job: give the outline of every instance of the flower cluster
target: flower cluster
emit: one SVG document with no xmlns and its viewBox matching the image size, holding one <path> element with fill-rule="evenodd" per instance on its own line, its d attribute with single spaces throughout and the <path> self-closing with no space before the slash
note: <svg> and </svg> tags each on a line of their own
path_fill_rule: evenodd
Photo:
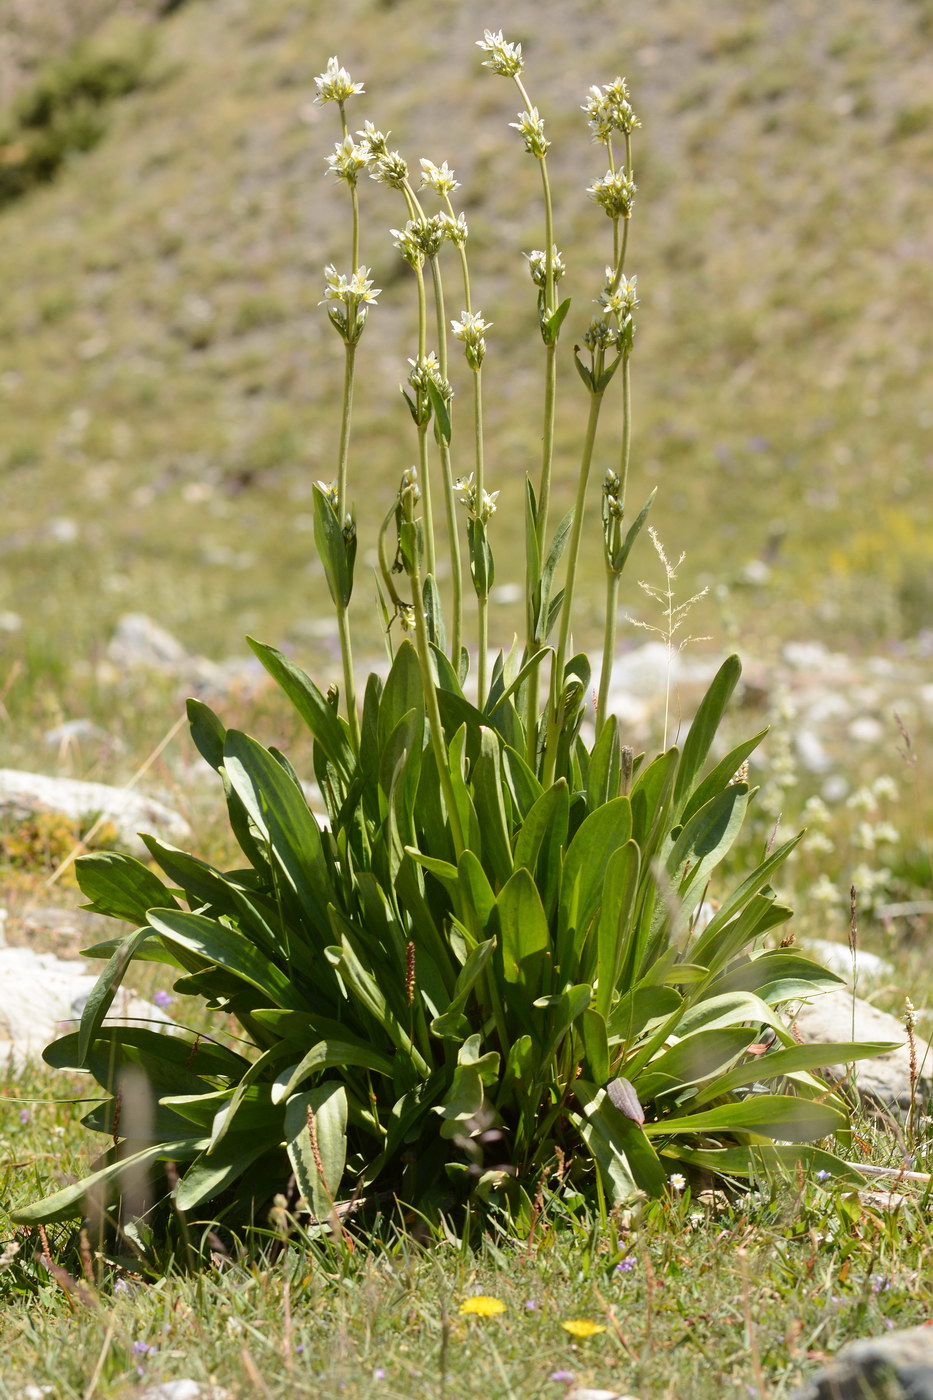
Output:
<svg viewBox="0 0 933 1400">
<path fill-rule="evenodd" d="M 425 158 L 420 158 L 422 186 L 430 188 L 442 196 L 451 193 L 460 187 L 460 182 L 455 179 L 454 173 L 445 161 L 439 166 Z"/>
<path fill-rule="evenodd" d="M 369 305 L 375 305 L 382 290 L 374 287 L 369 268 L 363 265 L 350 275 L 338 273 L 333 263 L 324 267 L 326 282 L 323 300 L 317 304 L 328 306 L 328 315 L 333 325 L 348 344 L 355 344 L 358 340 L 366 320 Z"/>
<path fill-rule="evenodd" d="M 388 136 L 392 133 L 384 133 L 378 130 L 371 121 L 367 120 L 364 123 L 364 128 L 356 133 L 361 143 L 369 152 L 374 159 L 378 159 L 388 154 Z"/>
<path fill-rule="evenodd" d="M 609 169 L 603 178 L 597 180 L 586 190 L 591 198 L 601 205 L 609 217 L 627 219 L 631 216 L 634 198 L 637 188 L 633 180 L 622 168 L 614 171 Z"/>
<path fill-rule="evenodd" d="M 390 229 L 395 241 L 395 245 L 412 267 L 421 267 L 426 260 L 435 256 L 446 234 L 446 225 L 443 217 L 439 215 L 430 218 L 423 218 L 407 221 L 404 230 Z"/>
<path fill-rule="evenodd" d="M 315 101 L 322 105 L 327 102 L 334 101 L 341 104 L 349 98 L 364 92 L 364 84 L 353 82 L 347 70 L 341 67 L 336 56 L 329 59 L 324 73 L 315 78 L 315 83 L 318 90 Z"/>
<path fill-rule="evenodd" d="M 443 236 L 456 246 L 461 247 L 465 244 L 468 236 L 468 228 L 465 216 L 462 212 L 454 216 L 442 211 L 435 217 L 443 227 Z"/>
<path fill-rule="evenodd" d="M 592 352 L 613 348 L 617 344 L 618 333 L 603 316 L 595 315 L 591 320 L 590 324 L 583 336 L 584 345 Z"/>
<path fill-rule="evenodd" d="M 475 42 L 489 57 L 483 61 L 483 65 L 501 76 L 514 77 L 522 72 L 524 65 L 520 43 L 513 44 L 504 40 L 502 30 L 494 33 L 490 30 L 484 30 L 484 40 Z"/>
<path fill-rule="evenodd" d="M 547 258 L 546 252 L 542 250 L 532 250 L 531 254 L 524 255 L 527 259 L 532 280 L 537 287 L 543 290 L 546 288 Z M 552 270 L 554 281 L 556 283 L 566 274 L 566 267 L 561 254 L 556 245 L 552 245 Z"/>
<path fill-rule="evenodd" d="M 372 178 L 390 188 L 397 189 L 403 189 L 408 179 L 408 165 L 398 150 L 385 153 L 374 159 L 373 166 L 370 172 Z"/>
<path fill-rule="evenodd" d="M 628 135 L 641 124 L 630 105 L 627 85 L 623 78 L 617 77 L 614 82 L 601 88 L 595 85 L 590 88 L 587 100 L 582 109 L 587 115 L 589 125 L 594 134 L 594 142 L 608 143 L 614 130 Z"/>
<path fill-rule="evenodd" d="M 544 122 L 535 106 L 529 111 L 522 111 L 518 113 L 518 120 L 509 124 L 513 128 L 518 130 L 524 139 L 526 151 L 539 159 L 544 158 L 550 145 L 544 134 Z"/>
<path fill-rule="evenodd" d="M 481 368 L 486 351 L 485 333 L 493 323 L 486 321 L 480 312 L 462 311 L 460 320 L 451 320 L 451 326 L 456 338 L 464 343 L 467 362 L 472 369 L 477 371 Z"/>
<path fill-rule="evenodd" d="M 606 267 L 606 282 L 603 290 L 597 299 L 598 304 L 618 318 L 621 323 L 629 319 L 638 305 L 637 288 L 636 289 L 637 277 L 627 278 L 621 275 L 617 278 L 612 268 Z"/>
<path fill-rule="evenodd" d="M 330 170 L 337 178 L 345 181 L 350 185 L 355 185 L 359 172 L 370 165 L 371 155 L 368 147 L 364 144 L 356 144 L 349 134 L 341 141 L 336 143 L 333 154 L 326 158 Z"/>
<path fill-rule="evenodd" d="M 485 523 L 489 520 L 496 509 L 496 504 L 499 492 L 497 491 L 490 493 L 484 490 L 482 494 L 482 500 L 478 499 L 477 489 L 474 480 L 474 474 L 470 473 L 467 477 L 460 478 L 454 484 L 454 490 L 462 504 L 466 506 L 470 517 Z"/>
<path fill-rule="evenodd" d="M 607 469 L 604 480 L 603 488 L 604 504 L 604 514 L 606 521 L 623 519 L 624 510 L 621 495 L 622 484 L 620 476 L 611 469 Z"/>
</svg>

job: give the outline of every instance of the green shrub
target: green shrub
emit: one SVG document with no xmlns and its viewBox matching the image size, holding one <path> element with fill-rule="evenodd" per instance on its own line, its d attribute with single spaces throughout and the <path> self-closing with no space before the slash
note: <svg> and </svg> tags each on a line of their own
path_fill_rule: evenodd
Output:
<svg viewBox="0 0 933 1400">
<path fill-rule="evenodd" d="M 76 45 L 67 55 L 46 65 L 29 88 L 18 98 L 4 128 L 0 128 L 0 206 L 13 201 L 38 185 L 52 180 L 69 157 L 89 150 L 101 140 L 107 128 L 107 110 L 113 102 L 139 87 L 145 76 L 153 51 L 148 32 L 135 25 L 117 26 L 109 37 Z"/>
<path fill-rule="evenodd" d="M 622 80 L 590 91 L 585 110 L 611 166 L 589 191 L 611 220 L 611 263 L 576 359 L 587 409 L 575 510 L 554 527 L 548 518 L 558 343 L 571 304 L 555 293 L 564 265 L 555 243 L 543 122 L 523 88 L 521 49 L 487 32 L 487 66 L 517 82 L 524 107 L 516 124 L 543 177 L 546 251 L 529 255 L 545 368 L 542 468 L 538 484 L 526 483 L 526 634 L 524 648 L 486 660 L 495 491 L 487 491 L 482 436 L 482 373 L 489 322 L 471 305 L 464 222 L 449 204 L 456 181 L 446 167 L 422 161 L 423 183 L 442 198 L 441 216 L 426 216 L 401 158 L 371 125 L 353 141 L 344 106 L 360 89 L 333 59 L 318 81 L 320 99 L 338 104 L 343 134 L 329 163 L 352 195 L 351 273 L 327 268 L 326 310 L 345 348 L 345 379 L 335 483 L 314 487 L 315 538 L 339 625 L 345 694 L 325 693 L 282 653 L 254 641 L 251 647 L 313 735 L 312 772 L 327 813 L 319 825 L 289 758 L 224 725 L 202 702 L 188 702 L 194 744 L 221 780 L 243 867 L 225 871 L 147 837 L 165 881 L 132 857 L 104 853 L 82 859 L 78 877 L 93 910 L 127 920 L 132 931 L 92 951 L 109 959 L 78 1029 L 45 1052 L 51 1065 L 90 1070 L 109 1097 L 84 1120 L 112 1140 L 88 1178 L 17 1214 L 21 1222 L 63 1220 L 118 1193 L 148 1174 L 147 1209 L 170 1195 L 164 1162 L 176 1163 L 173 1207 L 247 1225 L 293 1180 L 314 1228 L 329 1230 L 347 1198 L 392 1195 L 423 1213 L 498 1203 L 519 1230 L 530 1228 L 536 1186 L 555 1159 L 568 1163 L 567 1188 L 605 1204 L 664 1192 L 671 1167 L 738 1178 L 766 1166 L 801 1165 L 859 1179 L 821 1140 L 848 1135 L 847 1103 L 813 1073 L 883 1047 L 797 1044 L 779 1015 L 782 1003 L 838 984 L 838 977 L 769 936 L 790 917 L 769 884 L 797 840 L 778 846 L 733 887 L 721 871 L 754 798 L 747 767 L 762 733 L 721 754 L 717 734 L 741 669 L 733 657 L 717 673 L 684 742 L 652 757 L 633 753 L 608 707 L 621 576 L 653 499 L 626 522 L 636 281 L 624 272 L 633 199 L 631 137 L 638 125 Z M 358 542 L 347 483 L 356 350 L 377 291 L 359 257 L 358 173 L 366 168 L 402 194 L 408 217 L 395 242 L 415 276 L 420 332 L 407 392 L 419 463 L 405 472 L 378 539 L 383 617 L 409 634 L 393 646 L 387 679 L 371 674 L 357 704 L 349 617 Z M 596 540 L 606 565 L 606 621 L 595 732 L 585 728 L 592 664 L 571 648 L 570 619 L 589 485 L 602 404 L 612 384 L 622 392 L 618 468 L 606 473 Z M 236 1021 L 237 1039 L 103 1026 L 104 1016 L 131 959 L 158 961 L 177 969 L 175 988 Z M 451 323 L 469 374 L 471 473 L 456 480 L 441 259 L 450 243 L 461 265 L 464 310 Z M 147 1127 L 130 1132 L 122 1099 L 141 1071 L 155 1100 Z M 431 487 L 441 492 L 451 566 L 445 597 L 439 586 Z M 689 604 L 674 603 L 668 561 L 663 630 L 671 650 Z M 463 642 L 463 584 L 476 592 L 477 638 L 472 656 Z M 426 268 L 431 272 L 439 345 L 428 351 Z M 455 510 L 458 495 L 468 510 L 463 550 Z"/>
</svg>

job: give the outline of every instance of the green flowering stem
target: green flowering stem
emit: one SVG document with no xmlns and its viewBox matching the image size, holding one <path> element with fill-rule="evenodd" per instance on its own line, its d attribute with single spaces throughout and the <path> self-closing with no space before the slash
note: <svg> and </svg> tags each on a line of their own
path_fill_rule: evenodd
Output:
<svg viewBox="0 0 933 1400">
<path fill-rule="evenodd" d="M 346 512 L 347 508 L 347 479 L 350 431 L 352 416 L 356 344 L 346 340 L 345 345 L 345 358 L 341 423 L 338 454 L 337 491 L 338 510 Z"/>
<path fill-rule="evenodd" d="M 428 425 L 426 421 L 418 424 L 418 459 L 420 484 L 422 488 L 427 574 L 435 576 L 435 549 L 427 435 Z M 414 270 L 416 275 L 418 298 L 418 362 L 425 360 L 427 337 L 427 310 L 425 284 L 422 268 L 416 264 Z"/>
<path fill-rule="evenodd" d="M 446 805 L 457 860 L 466 848 L 449 770 L 449 756 L 446 749 L 430 652 L 423 598 L 423 589 L 417 544 L 412 543 L 407 547 L 402 546 L 401 553 L 411 587 L 416 649 L 431 743 Z M 402 517 L 401 530 L 408 528 L 410 540 L 414 535 L 413 494 L 410 489 L 402 491 Z"/>
<path fill-rule="evenodd" d="M 461 557 L 449 440 L 435 410 L 435 429 L 440 453 L 451 566 L 452 600 L 452 632 L 450 648 L 451 659 L 455 669 L 459 669 L 462 640 L 463 586 Z M 431 263 L 435 300 L 438 341 L 438 361 L 442 380 L 447 381 L 447 329 L 443 286 L 438 257 L 433 257 Z"/>
<path fill-rule="evenodd" d="M 349 622 L 348 608 L 337 602 L 336 607 L 341 652 L 347 715 L 352 744 L 355 752 L 359 753 L 360 743 L 360 729 L 357 708 Z"/>
<path fill-rule="evenodd" d="M 621 482 L 619 497 L 623 507 L 625 503 L 631 451 L 632 427 L 631 379 L 630 374 L 630 354 L 625 352 L 622 362 L 622 385 L 623 413 L 620 470 L 619 474 Z"/>
<path fill-rule="evenodd" d="M 572 607 L 589 476 L 595 444 L 598 421 L 606 385 L 591 391 L 590 405 L 582 453 L 571 535 L 569 546 L 564 595 L 562 603 L 558 644 L 552 670 L 544 764 L 542 780 L 546 788 L 554 782 L 557 754 L 557 745 L 561 728 L 561 712 L 563 685 L 570 633 Z"/>
<path fill-rule="evenodd" d="M 488 584 L 481 585 L 477 582 L 476 592 L 477 598 L 478 641 L 477 666 L 477 694 L 479 707 L 483 706 L 487 685 L 488 621 Z M 476 499 L 481 510 L 484 500 L 484 447 L 483 404 L 481 378 L 482 370 L 477 368 L 474 372 L 475 389 L 474 396 L 474 444 Z M 485 580 L 485 569 L 482 576 Z"/>
</svg>

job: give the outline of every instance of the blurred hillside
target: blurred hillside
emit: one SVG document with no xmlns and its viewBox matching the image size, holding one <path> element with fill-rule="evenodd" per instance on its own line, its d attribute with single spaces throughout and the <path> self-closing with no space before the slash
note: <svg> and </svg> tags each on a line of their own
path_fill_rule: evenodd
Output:
<svg viewBox="0 0 933 1400">
<path fill-rule="evenodd" d="M 342 354 L 319 303 L 324 262 L 348 265 L 349 202 L 323 166 L 338 133 L 335 110 L 310 107 L 314 77 L 334 53 L 367 88 L 349 113 L 355 127 L 371 118 L 409 158 L 448 159 L 463 183 L 455 198 L 470 222 L 475 302 L 494 323 L 489 352 L 489 486 L 501 489 L 494 541 L 501 582 L 516 578 L 523 473 L 537 470 L 541 355 L 523 252 L 543 244 L 538 171 L 509 125 L 518 106 L 513 85 L 482 70 L 475 42 L 487 25 L 524 44 L 528 90 L 548 122 L 559 241 L 570 265 L 558 439 L 563 502 L 568 500 L 585 402 L 570 360 L 601 282 L 610 224 L 584 191 L 603 170 L 579 109 L 590 84 L 626 75 L 643 128 L 635 140 L 636 204 L 628 269 L 639 276 L 632 503 L 660 484 L 655 519 L 669 552 L 687 551 L 683 586 L 718 585 L 695 631 L 737 630 L 753 651 L 780 637 L 824 635 L 847 647 L 913 640 L 930 626 L 933 564 L 929 471 L 933 457 L 933 409 L 924 382 L 933 349 L 933 45 L 933 0 L 771 0 L 699 6 L 680 0 L 629 8 L 582 1 L 465 5 L 449 0 L 351 0 L 338 7 L 288 0 L 38 6 L 23 0 L 3 7 L 0 70 L 8 131 L 0 162 L 16 160 L 16 111 L 74 44 L 146 47 L 134 89 L 108 101 L 91 149 L 70 151 L 52 180 L 0 209 L 3 254 L 0 306 L 0 671 L 67 685 L 73 662 L 94 661 L 120 613 L 143 609 L 212 657 L 239 650 L 244 631 L 296 646 L 312 664 L 328 604 L 310 533 L 310 481 L 332 477 Z M 414 347 L 412 282 L 387 233 L 405 217 L 397 195 L 363 181 L 363 255 L 384 291 L 361 344 L 353 477 L 364 559 L 414 444 L 399 387 Z M 372 592 L 360 568 L 355 605 L 374 645 Z M 645 611 L 635 580 L 653 569 L 647 547 L 632 564 L 626 601 Z M 601 595 L 594 494 L 593 621 Z M 597 470 L 616 460 L 609 432 Z M 452 266 L 448 313 L 458 313 Z"/>
</svg>

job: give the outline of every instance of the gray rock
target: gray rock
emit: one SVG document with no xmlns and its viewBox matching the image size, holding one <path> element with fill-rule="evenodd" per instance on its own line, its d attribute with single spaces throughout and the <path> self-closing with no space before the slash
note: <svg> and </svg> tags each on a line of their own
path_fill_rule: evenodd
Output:
<svg viewBox="0 0 933 1400">
<path fill-rule="evenodd" d="M 897 1018 L 878 1009 L 845 989 L 840 988 L 819 996 L 801 1006 L 792 1019 L 802 1039 L 808 1043 L 848 1041 L 853 1038 L 853 1000 L 855 1009 L 854 1040 L 871 1042 L 895 1042 L 899 1048 L 880 1056 L 856 1062 L 854 1068 L 856 1084 L 861 1093 L 892 1109 L 907 1110 L 911 1103 L 910 1058 L 905 1027 Z M 928 1041 L 917 1035 L 917 1053 L 920 1076 L 917 1088 L 918 1101 L 922 1102 L 929 1094 L 933 1077 L 933 1055 Z M 845 1067 L 839 1066 L 826 1073 L 844 1075 Z"/>
<path fill-rule="evenodd" d="M 790 1400 L 933 1400 L 933 1328 L 922 1326 L 848 1344 L 808 1385 L 793 1392 Z"/>
<path fill-rule="evenodd" d="M 192 836 L 187 822 L 175 811 L 159 801 L 135 790 L 117 788 L 103 784 L 56 778 L 12 769 L 0 769 L 0 816 L 23 820 L 40 813 L 57 812 L 76 822 L 102 817 L 115 828 L 120 847 L 135 854 L 145 854 L 145 849 L 137 834 L 141 831 L 151 831 L 173 844 L 182 844 Z"/>
<path fill-rule="evenodd" d="M 106 732 L 87 718 L 76 718 L 62 723 L 46 731 L 43 735 L 44 742 L 50 747 L 57 748 L 84 741 L 107 742 L 109 737 Z"/>
<path fill-rule="evenodd" d="M 177 678 L 185 689 L 222 696 L 234 689 L 247 687 L 252 693 L 265 674 L 259 662 L 250 655 L 215 662 L 203 656 L 189 653 L 180 641 L 154 620 L 143 613 L 129 613 L 120 618 L 107 651 L 107 657 L 111 666 L 119 671 L 154 670 Z"/>
<path fill-rule="evenodd" d="M 810 940 L 807 944 L 807 951 L 813 954 L 821 964 L 851 982 L 853 967 L 852 954 L 847 944 L 823 940 Z M 893 977 L 893 968 L 887 960 L 866 950 L 856 948 L 855 967 L 856 977 L 878 980 Z"/>
<path fill-rule="evenodd" d="M 0 1054 L 18 1064 L 38 1058 L 51 1040 L 77 1027 L 84 1006 L 97 980 L 97 975 L 86 973 L 84 963 L 59 958 L 50 953 L 39 953 L 24 947 L 0 948 Z M 175 1024 L 160 1008 L 136 996 L 127 988 L 121 988 L 105 1021 L 109 1024 L 129 1024 L 170 1028 Z"/>
</svg>

